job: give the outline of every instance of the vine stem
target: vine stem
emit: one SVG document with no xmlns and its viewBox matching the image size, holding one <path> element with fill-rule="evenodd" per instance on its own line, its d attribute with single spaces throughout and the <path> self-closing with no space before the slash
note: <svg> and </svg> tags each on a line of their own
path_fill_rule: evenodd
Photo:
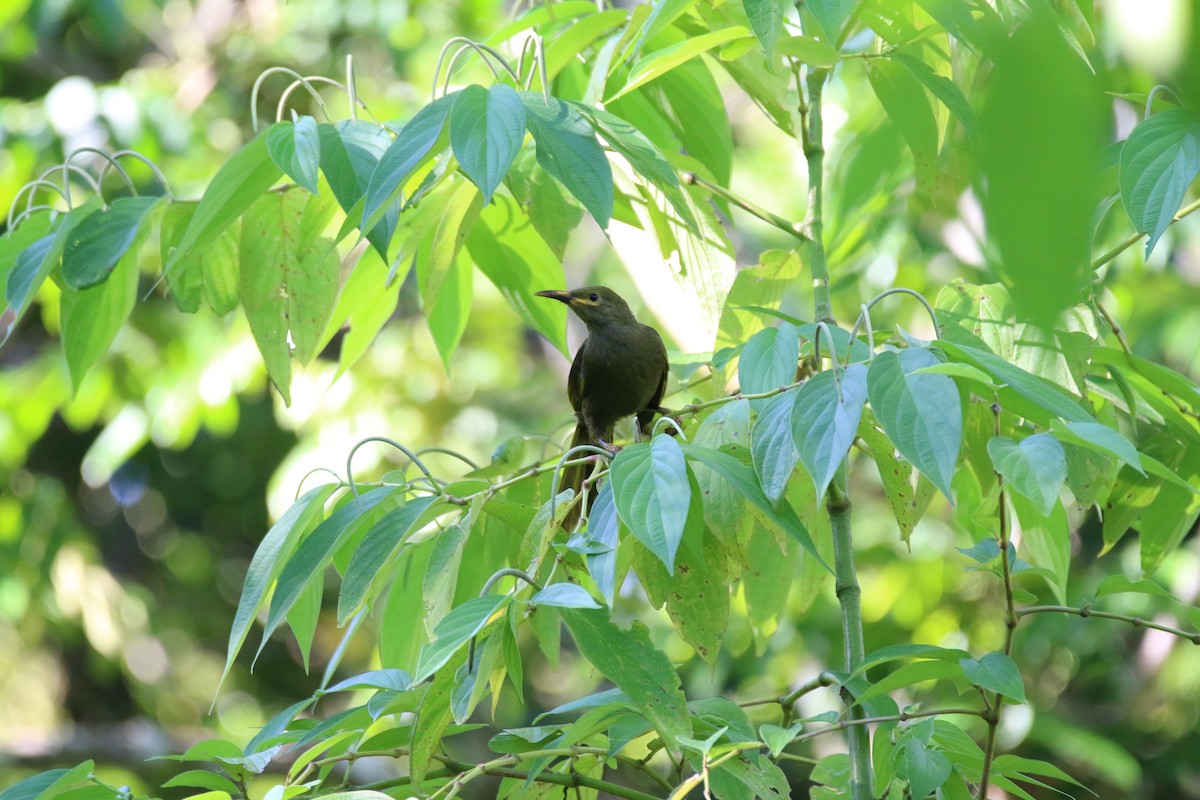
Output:
<svg viewBox="0 0 1200 800">
<path fill-rule="evenodd" d="M 997 471 L 999 540 L 1003 585 L 1005 597 L 1005 635 L 1003 652 L 1005 656 L 1011 656 L 1015 632 L 1020 620 L 1015 608 L 1011 563 L 1009 554 L 1010 532 L 1010 522 L 1006 501 L 1007 493 L 1003 476 Z M 1004 698 L 1000 693 L 996 692 L 985 717 L 987 729 L 978 795 L 978 800 L 986 800 L 990 781 L 990 775 L 995 753 L 1000 714 Z M 994 417 L 994 435 L 1001 435 L 1001 415 L 1003 410 L 996 398 L 990 407 Z"/>
<path fill-rule="evenodd" d="M 1078 616 L 1082 618 L 1094 617 L 1122 621 L 1140 628 L 1147 628 L 1162 631 L 1189 641 L 1200 646 L 1200 632 L 1183 630 L 1179 628 L 1158 623 L 1134 616 L 1094 610 L 1088 607 L 1074 607 L 1054 605 L 1029 606 L 1018 610 L 1016 614 L 1019 619 L 1028 615 L 1042 613 L 1060 613 Z"/>
<path fill-rule="evenodd" d="M 708 180 L 692 172 L 686 172 L 681 174 L 682 183 L 686 185 L 697 185 L 717 195 L 763 221 L 789 234 L 803 242 L 810 242 L 811 239 L 803 224 L 794 222 L 765 209 L 738 195 L 717 183 Z"/>
<path fill-rule="evenodd" d="M 1119 255 L 1146 237 L 1144 233 L 1135 233 L 1123 240 L 1117 245 L 1094 260 L 1091 265 L 1093 272 L 1113 260 Z M 1180 209 L 1174 216 L 1168 225 L 1172 225 L 1200 209 L 1200 198 Z"/>
</svg>

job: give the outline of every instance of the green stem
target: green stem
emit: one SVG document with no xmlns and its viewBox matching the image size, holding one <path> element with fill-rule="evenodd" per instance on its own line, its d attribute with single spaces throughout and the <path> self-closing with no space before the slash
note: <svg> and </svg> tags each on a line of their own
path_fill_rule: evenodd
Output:
<svg viewBox="0 0 1200 800">
<path fill-rule="evenodd" d="M 1119 255 L 1146 237 L 1146 234 L 1138 233 L 1131 235 L 1110 250 L 1095 259 L 1091 265 L 1093 272 L 1113 260 Z M 1169 224 L 1174 224 L 1200 209 L 1200 200 L 1196 200 L 1178 211 Z"/>
<path fill-rule="evenodd" d="M 1178 628 L 1149 621 L 1139 617 L 1109 612 L 1097 611 L 1087 607 L 1074 607 L 1051 605 L 1025 607 L 1015 612 L 1019 619 L 1031 614 L 1044 613 L 1061 613 L 1074 615 L 1084 618 L 1093 617 L 1123 621 L 1136 627 L 1153 629 L 1165 632 L 1192 642 L 1193 644 L 1200 645 L 1200 632 L 1188 631 Z"/>
<path fill-rule="evenodd" d="M 803 224 L 796 223 L 761 207 L 732 192 L 728 189 L 691 172 L 682 173 L 682 182 L 686 185 L 698 185 L 728 201 L 754 216 L 795 237 L 803 242 L 811 241 Z"/>
</svg>

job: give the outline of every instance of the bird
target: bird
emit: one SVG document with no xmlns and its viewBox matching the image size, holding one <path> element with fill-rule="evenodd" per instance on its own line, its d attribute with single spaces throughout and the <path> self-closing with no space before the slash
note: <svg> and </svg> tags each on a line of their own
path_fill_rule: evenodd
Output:
<svg viewBox="0 0 1200 800">
<path fill-rule="evenodd" d="M 669 414 L 661 405 L 669 373 L 666 346 L 657 330 L 638 321 L 624 299 L 609 287 L 587 286 L 570 291 L 548 290 L 536 292 L 538 296 L 561 301 L 586 325 L 588 335 L 575 354 L 568 377 L 567 394 L 578 421 L 570 447 L 592 443 L 614 453 L 619 449 L 613 443 L 613 431 L 617 420 L 636 414 L 639 431 L 646 436 L 655 414 Z M 574 465 L 564 470 L 558 489 L 572 488 L 577 496 L 582 488 L 586 465 Z M 564 522 L 564 527 L 571 528 L 581 515 L 581 506 L 573 506 Z"/>
</svg>

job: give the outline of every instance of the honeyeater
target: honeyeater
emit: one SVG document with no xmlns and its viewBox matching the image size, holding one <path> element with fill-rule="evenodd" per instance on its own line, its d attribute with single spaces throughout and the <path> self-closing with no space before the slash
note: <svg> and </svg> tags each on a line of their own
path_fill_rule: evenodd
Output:
<svg viewBox="0 0 1200 800">
<path fill-rule="evenodd" d="M 666 413 L 660 406 L 665 389 L 668 371 L 667 353 L 659 333 L 653 328 L 638 322 L 626 302 L 615 292 L 605 286 L 589 286 L 570 291 L 548 290 L 536 294 L 563 302 L 586 324 L 588 335 L 576 353 L 570 369 L 567 392 L 578 422 L 571 445 L 593 444 L 612 450 L 613 430 L 617 420 L 636 414 L 639 428 L 643 434 L 649 433 L 649 425 L 656 413 Z M 583 465 L 564 470 L 559 490 L 569 487 L 579 493 L 585 476 Z M 580 506 L 576 504 L 565 522 L 569 528 L 579 516 Z"/>
</svg>

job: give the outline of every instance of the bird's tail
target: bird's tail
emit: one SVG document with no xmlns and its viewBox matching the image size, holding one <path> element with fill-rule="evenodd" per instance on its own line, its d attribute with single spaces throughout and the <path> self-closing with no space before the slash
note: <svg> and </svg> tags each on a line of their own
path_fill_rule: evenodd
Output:
<svg viewBox="0 0 1200 800">
<path fill-rule="evenodd" d="M 568 488 L 573 489 L 576 497 L 582 491 L 582 487 L 590 466 L 589 464 L 576 464 L 565 467 L 562 471 L 557 491 L 561 492 Z M 574 528 L 582 513 L 582 501 L 572 506 L 563 522 L 563 528 L 569 531 Z M 585 425 L 579 424 L 576 428 L 569 447 L 573 448 L 578 446 L 592 443 Z"/>
</svg>

